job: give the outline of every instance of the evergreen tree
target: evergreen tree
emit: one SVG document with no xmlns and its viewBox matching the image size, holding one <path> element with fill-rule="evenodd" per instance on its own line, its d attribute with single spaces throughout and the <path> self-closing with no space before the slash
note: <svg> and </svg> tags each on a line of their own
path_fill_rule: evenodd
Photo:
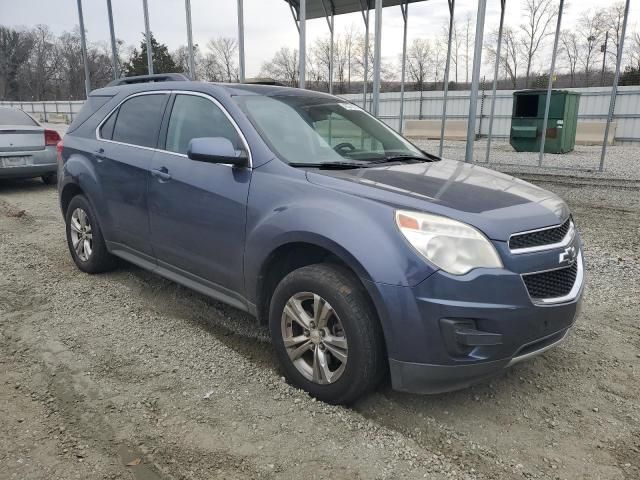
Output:
<svg viewBox="0 0 640 480">
<path fill-rule="evenodd" d="M 624 86 L 627 85 L 640 85 L 640 66 L 636 67 L 632 66 L 627 66 L 622 74 L 620 78 L 619 84 Z"/>
<path fill-rule="evenodd" d="M 151 33 L 151 40 L 153 67 L 154 73 L 181 73 L 180 70 L 169 53 L 168 48 L 165 44 L 159 44 Z M 140 50 L 134 48 L 128 62 L 122 66 L 126 76 L 143 75 L 148 74 L 147 61 L 147 50 L 146 37 L 143 33 L 143 38 L 140 44 Z"/>
</svg>

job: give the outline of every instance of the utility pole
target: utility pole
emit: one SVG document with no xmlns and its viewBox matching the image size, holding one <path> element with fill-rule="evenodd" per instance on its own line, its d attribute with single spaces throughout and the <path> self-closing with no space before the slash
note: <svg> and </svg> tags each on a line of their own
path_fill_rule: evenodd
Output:
<svg viewBox="0 0 640 480">
<path fill-rule="evenodd" d="M 85 32 L 83 14 L 82 8 L 82 4 L 81 0 L 77 0 L 77 4 L 79 23 L 81 42 L 81 48 L 83 59 L 85 79 L 85 85 L 86 97 L 88 98 L 91 90 L 90 75 L 87 53 Z"/>
<path fill-rule="evenodd" d="M 605 36 L 605 42 L 601 47 L 601 52 L 603 53 L 603 57 L 601 75 L 601 86 L 604 86 L 605 78 L 606 62 L 607 48 L 609 33 L 608 29 Z"/>
</svg>

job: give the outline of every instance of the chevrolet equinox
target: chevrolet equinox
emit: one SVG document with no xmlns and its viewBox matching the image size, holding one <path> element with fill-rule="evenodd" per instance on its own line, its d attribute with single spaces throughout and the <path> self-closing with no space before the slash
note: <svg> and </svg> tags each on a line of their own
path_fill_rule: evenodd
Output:
<svg viewBox="0 0 640 480">
<path fill-rule="evenodd" d="M 581 241 L 568 208 L 558 196 L 523 181 L 474 165 L 442 159 L 423 151 L 359 107 L 332 95 L 276 86 L 192 82 L 173 74 L 118 80 L 92 93 L 58 148 L 58 187 L 70 253 L 79 270 L 92 274 L 113 268 L 118 257 L 246 312 L 268 327 L 286 380 L 325 402 L 349 404 L 373 389 L 387 374 L 396 390 L 435 394 L 462 388 L 492 376 L 563 341 L 574 321 L 583 289 L 583 258 Z"/>
</svg>

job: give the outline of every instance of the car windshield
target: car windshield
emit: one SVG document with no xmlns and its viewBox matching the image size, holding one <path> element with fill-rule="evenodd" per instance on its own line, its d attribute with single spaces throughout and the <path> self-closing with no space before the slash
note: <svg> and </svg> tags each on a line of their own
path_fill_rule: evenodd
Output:
<svg viewBox="0 0 640 480">
<path fill-rule="evenodd" d="M 420 159 L 429 159 L 421 151 L 384 124 L 360 108 L 348 102 L 325 97 L 299 95 L 265 96 L 244 95 L 235 97 L 236 101 L 271 148 L 285 161 L 292 164 L 343 164 L 347 162 L 356 164 L 388 160 L 395 157 L 416 157 Z"/>
</svg>

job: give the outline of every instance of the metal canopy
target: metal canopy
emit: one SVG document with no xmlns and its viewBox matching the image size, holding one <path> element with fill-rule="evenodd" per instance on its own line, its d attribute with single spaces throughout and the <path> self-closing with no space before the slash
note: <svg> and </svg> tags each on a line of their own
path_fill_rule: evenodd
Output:
<svg viewBox="0 0 640 480">
<path fill-rule="evenodd" d="M 332 6 L 334 15 L 338 15 L 359 12 L 363 9 L 363 5 L 368 7 L 372 10 L 375 6 L 375 0 L 329 0 L 331 1 L 324 0 Z M 326 17 L 325 10 L 326 6 L 323 8 L 323 0 L 306 0 L 306 20 Z M 384 0 L 383 7 L 397 6 L 409 3 L 414 3 L 427 0 Z M 299 13 L 300 0 L 283 0 L 287 3 Z"/>
</svg>

